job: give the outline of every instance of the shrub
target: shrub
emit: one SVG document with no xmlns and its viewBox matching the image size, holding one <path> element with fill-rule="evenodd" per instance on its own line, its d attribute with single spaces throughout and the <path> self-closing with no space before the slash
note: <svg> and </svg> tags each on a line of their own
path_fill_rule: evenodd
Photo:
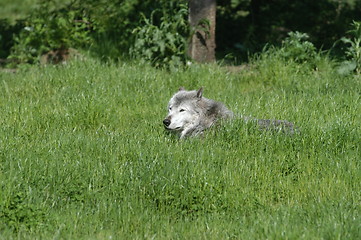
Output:
<svg viewBox="0 0 361 240">
<path fill-rule="evenodd" d="M 280 53 L 283 58 L 288 61 L 288 60 L 292 60 L 299 63 L 310 62 L 314 61 L 314 60 L 317 55 L 316 49 L 313 43 L 312 43 L 308 41 L 309 37 L 307 33 L 302 33 L 295 31 L 297 32 L 290 32 L 289 31 L 288 36 L 282 43 L 282 47 Z"/>
<path fill-rule="evenodd" d="M 295 32 L 290 32 L 285 40 L 282 41 L 281 47 L 270 46 L 266 46 L 260 54 L 255 55 L 255 59 L 250 61 L 256 60 L 259 66 L 263 66 L 264 63 L 267 66 L 273 65 L 272 69 L 273 68 L 288 67 L 294 66 L 298 69 L 303 70 L 316 69 L 323 59 L 325 59 L 320 52 L 319 53 L 313 44 L 307 40 L 309 36 L 305 33 Z"/>
<path fill-rule="evenodd" d="M 345 53 L 347 60 L 341 63 L 340 67 L 338 68 L 338 72 L 342 74 L 346 74 L 354 71 L 358 74 L 360 74 L 361 72 L 361 22 L 352 21 L 354 22 L 351 25 L 352 29 L 347 32 L 350 36 L 351 37 L 345 37 L 341 38 L 341 41 L 348 46 L 345 51 Z"/>
<path fill-rule="evenodd" d="M 187 6 L 184 4 L 179 4 L 178 9 L 174 10 L 162 10 L 162 16 L 158 25 L 154 20 L 154 15 L 158 13 L 158 10 L 154 10 L 149 18 L 146 18 L 143 14 L 143 18 L 137 28 L 135 28 L 133 32 L 135 35 L 135 41 L 133 46 L 130 51 L 130 54 L 134 57 L 139 58 L 144 61 L 149 61 L 152 65 L 157 67 L 166 66 L 170 67 L 170 68 L 182 66 L 186 60 L 186 53 L 187 37 L 189 34 L 189 29 L 187 19 Z"/>
<path fill-rule="evenodd" d="M 69 5 L 63 8 L 52 10 L 54 2 L 52 1 L 42 1 L 38 10 L 33 13 L 25 22 L 24 26 L 19 35 L 15 39 L 15 44 L 12 49 L 12 53 L 10 58 L 22 63 L 33 63 L 38 61 L 38 56 L 39 56 L 48 51 L 58 49 L 67 49 L 71 47 L 79 47 L 91 44 L 92 40 L 90 36 L 92 26 L 86 11 L 84 11 L 75 4 Z"/>
<path fill-rule="evenodd" d="M 13 35 L 18 33 L 21 29 L 23 24 L 21 21 L 16 23 L 15 25 L 10 24 L 9 20 L 4 19 L 0 19 L 0 57 L 1 59 L 5 59 L 10 53 L 10 49 L 13 44 L 14 44 Z"/>
<path fill-rule="evenodd" d="M 24 20 L 20 33 L 16 34 L 12 45 L 10 58 L 19 63 L 35 63 L 39 61 L 39 56 L 50 51 L 59 50 L 65 50 L 71 48 L 90 50 L 93 54 L 102 57 L 115 59 L 132 55 L 147 61 L 151 61 L 156 66 L 164 65 L 165 63 L 177 66 L 185 62 L 185 52 L 186 38 L 188 34 L 187 11 L 186 1 L 168 1 L 162 0 L 158 1 L 116 0 L 109 1 L 101 0 L 97 1 L 87 0 L 82 1 L 78 0 L 59 4 L 57 0 L 46 1 L 42 0 L 37 10 Z"/>
<path fill-rule="evenodd" d="M 35 228 L 45 222 L 45 217 L 46 215 L 44 210 L 26 201 L 26 194 L 23 192 L 18 192 L 13 195 L 4 205 L 0 205 L 0 219 L 2 223 L 0 225 L 0 229 L 7 227 L 11 228 L 13 231 L 17 232 L 23 225 L 28 229 Z"/>
</svg>

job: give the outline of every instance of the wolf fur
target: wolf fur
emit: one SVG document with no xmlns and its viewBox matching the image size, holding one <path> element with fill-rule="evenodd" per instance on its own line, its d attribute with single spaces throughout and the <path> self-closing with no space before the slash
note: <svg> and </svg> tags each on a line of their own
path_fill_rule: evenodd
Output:
<svg viewBox="0 0 361 240">
<path fill-rule="evenodd" d="M 173 95 L 168 104 L 168 114 L 163 121 L 164 126 L 166 130 L 177 133 L 182 138 L 201 135 L 205 130 L 213 126 L 218 120 L 225 119 L 240 118 L 247 122 L 250 121 L 256 121 L 262 129 L 272 129 L 283 130 L 288 129 L 292 134 L 294 131 L 294 125 L 290 122 L 282 120 L 269 120 L 250 118 L 252 117 L 237 116 L 222 103 L 203 97 L 203 89 L 188 91 L 181 87 L 178 92 Z"/>
</svg>

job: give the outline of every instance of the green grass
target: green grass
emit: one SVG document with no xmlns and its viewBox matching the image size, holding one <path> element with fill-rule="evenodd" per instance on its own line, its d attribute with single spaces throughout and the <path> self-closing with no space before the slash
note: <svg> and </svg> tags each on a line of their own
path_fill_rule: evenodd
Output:
<svg viewBox="0 0 361 240">
<path fill-rule="evenodd" d="M 36 6 L 37 0 L 2 0 L 0 3 L 0 18 L 5 18 L 9 20 L 13 23 L 17 20 L 20 19 L 24 18 L 29 14 L 30 14 L 34 7 Z"/>
<path fill-rule="evenodd" d="M 31 14 L 32 11 L 35 11 L 39 4 L 40 0 L 1 0 L 0 3 L 0 19 L 7 19 L 13 24 L 18 20 L 23 19 L 27 17 Z M 69 0 L 52 0 L 52 2 L 56 5 L 62 5 L 65 3 L 69 2 Z"/>
<path fill-rule="evenodd" d="M 293 62 L 286 63 L 270 58 L 261 58 L 250 65 L 249 69 L 236 73 L 230 73 L 222 67 L 193 65 L 187 70 L 172 73 L 134 64 L 103 64 L 95 60 L 75 61 L 63 66 L 31 67 L 13 74 L 0 72 L 0 239 L 228 239 L 359 239 L 361 235 L 361 150 L 360 146 L 361 98 L 361 76 L 339 76 L 335 74 L 333 64 L 326 60 L 319 62 L 317 70 Z M 204 96 L 224 102 L 232 111 L 261 118 L 287 119 L 296 123 L 302 133 L 293 136 L 264 132 L 239 120 L 227 123 L 207 133 L 204 137 L 180 141 L 163 131 L 162 120 L 166 113 L 167 102 L 180 85 L 192 90 L 204 86 Z"/>
</svg>

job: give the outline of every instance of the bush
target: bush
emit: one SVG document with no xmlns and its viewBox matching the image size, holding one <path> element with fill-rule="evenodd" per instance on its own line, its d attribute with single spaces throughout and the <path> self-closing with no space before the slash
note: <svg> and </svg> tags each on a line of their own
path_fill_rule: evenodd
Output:
<svg viewBox="0 0 361 240">
<path fill-rule="evenodd" d="M 160 66 L 177 67 L 184 65 L 186 58 L 186 53 L 187 37 L 189 34 L 189 29 L 187 19 L 187 6 L 183 4 L 179 4 L 179 9 L 167 11 L 164 9 L 158 25 L 154 22 L 153 16 L 158 12 L 157 10 L 153 11 L 149 19 L 144 16 L 138 27 L 134 29 L 133 33 L 135 33 L 135 42 L 130 52 L 133 57 L 138 58 L 142 60 L 151 62 L 153 66 L 160 67 Z"/>
<path fill-rule="evenodd" d="M 288 33 L 288 37 L 283 40 L 281 47 L 270 46 L 266 46 L 263 50 L 261 54 L 255 58 L 262 59 L 268 61 L 260 61 L 268 64 L 271 62 L 278 64 L 282 63 L 282 64 L 286 63 L 289 67 L 291 63 L 295 63 L 297 66 L 310 69 L 315 69 L 321 60 L 322 60 L 321 53 L 317 51 L 316 47 L 308 40 L 309 36 L 305 33 L 293 32 Z"/>
<path fill-rule="evenodd" d="M 35 228 L 44 223 L 46 214 L 44 210 L 26 201 L 26 194 L 23 192 L 18 192 L 13 195 L 6 203 L 0 206 L 0 221 L 1 219 L 0 229 L 7 227 L 11 229 L 16 232 L 18 232 L 20 228 L 24 226 L 28 229 Z"/>
<path fill-rule="evenodd" d="M 107 1 L 75 0 L 68 3 L 59 3 L 55 0 L 48 1 L 42 0 L 39 5 L 38 9 L 25 19 L 20 32 L 15 37 L 11 47 L 11 59 L 19 63 L 36 63 L 42 54 L 55 50 L 63 50 L 71 48 L 90 50 L 99 57 L 116 59 L 120 57 L 134 56 L 150 62 L 157 67 L 166 63 L 177 66 L 185 62 L 185 52 L 186 38 L 188 34 L 187 13 L 186 1 L 167 1 L 163 0 L 157 1 L 117 0 Z M 8 52 L 2 55 L 9 55 Z"/>
<path fill-rule="evenodd" d="M 297 32 L 290 32 L 288 33 L 288 37 L 282 42 L 281 55 L 281 56 L 285 58 L 286 61 L 291 60 L 301 63 L 308 62 L 312 62 L 317 55 L 316 48 L 312 43 L 308 41 L 309 37 L 307 33 L 302 33 L 295 31 Z"/>
<path fill-rule="evenodd" d="M 14 35 L 20 34 L 19 33 L 23 27 L 23 23 L 22 21 L 18 21 L 15 25 L 10 24 L 9 20 L 4 19 L 0 19 L 0 67 L 1 65 L 5 65 L 9 62 L 5 59 L 10 55 L 10 50 L 11 48 L 14 44 Z"/>
<path fill-rule="evenodd" d="M 351 72 L 355 72 L 360 75 L 361 71 L 361 22 L 352 21 L 354 22 L 351 25 L 352 29 L 347 33 L 351 36 L 349 38 L 345 37 L 341 38 L 341 41 L 348 46 L 345 51 L 345 55 L 347 59 L 347 60 L 342 63 L 338 69 L 339 74 L 346 74 Z"/>
<path fill-rule="evenodd" d="M 13 46 L 10 58 L 21 63 L 33 63 L 38 61 L 38 57 L 43 54 L 52 50 L 84 47 L 92 43 L 92 39 L 90 34 L 94 26 L 87 13 L 74 3 L 63 8 L 51 10 L 53 7 L 54 1 L 43 1 L 38 10 L 33 13 L 25 22 L 24 26 L 19 35 L 15 39 L 15 45 Z"/>
</svg>

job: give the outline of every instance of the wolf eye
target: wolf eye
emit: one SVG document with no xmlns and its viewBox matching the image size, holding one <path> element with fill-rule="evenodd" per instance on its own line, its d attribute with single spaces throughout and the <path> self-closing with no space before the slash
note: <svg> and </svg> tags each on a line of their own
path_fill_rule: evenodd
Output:
<svg viewBox="0 0 361 240">
<path fill-rule="evenodd" d="M 179 112 L 184 112 L 186 110 L 184 109 L 180 109 Z"/>
</svg>

